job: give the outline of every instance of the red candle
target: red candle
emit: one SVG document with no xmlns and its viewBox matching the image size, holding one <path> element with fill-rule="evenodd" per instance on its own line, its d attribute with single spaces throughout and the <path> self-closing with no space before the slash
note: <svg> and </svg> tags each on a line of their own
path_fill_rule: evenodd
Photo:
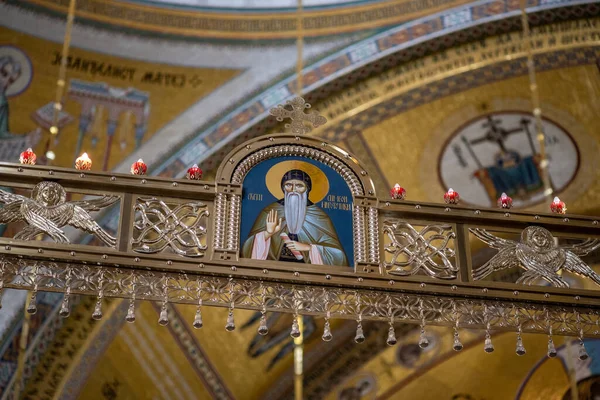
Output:
<svg viewBox="0 0 600 400">
<path fill-rule="evenodd" d="M 36 155 L 31 148 L 26 149 L 28 150 L 23 151 L 20 155 L 19 160 L 21 164 L 34 165 L 35 165 L 37 157 Z"/>
<path fill-rule="evenodd" d="M 550 205 L 550 208 L 553 213 L 564 214 L 566 213 L 567 209 L 567 208 L 564 202 L 562 201 L 557 197 L 555 197 L 553 201 Z"/>
<path fill-rule="evenodd" d="M 499 207 L 505 209 L 510 209 L 512 206 L 512 198 L 507 195 L 505 194 L 507 193 L 502 193 L 502 194 L 498 200 L 497 202 L 498 206 Z"/>
<path fill-rule="evenodd" d="M 393 188 L 390 190 L 390 194 L 393 199 L 397 199 L 402 200 L 404 199 L 407 191 L 398 184 L 395 184 Z"/>
<path fill-rule="evenodd" d="M 459 193 L 455 191 L 451 188 L 449 188 L 449 189 L 444 195 L 444 199 L 445 203 L 450 204 L 458 204 L 460 199 Z"/>
<path fill-rule="evenodd" d="M 187 170 L 187 174 L 186 175 L 187 179 L 192 180 L 200 180 L 202 177 L 203 171 L 199 168 L 197 164 L 195 164 Z"/>
<path fill-rule="evenodd" d="M 75 168 L 78 170 L 90 170 L 92 165 L 92 160 L 88 157 L 87 153 L 84 152 L 81 156 L 76 159 L 75 164 Z"/>
<path fill-rule="evenodd" d="M 145 175 L 147 170 L 147 167 L 145 163 L 144 163 L 142 159 L 139 159 L 139 160 L 133 163 L 131 167 L 131 173 L 134 175 Z"/>
</svg>

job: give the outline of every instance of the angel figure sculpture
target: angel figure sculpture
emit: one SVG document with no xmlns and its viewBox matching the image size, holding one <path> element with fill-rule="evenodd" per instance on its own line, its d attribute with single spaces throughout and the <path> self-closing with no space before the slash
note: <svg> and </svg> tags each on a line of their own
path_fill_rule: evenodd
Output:
<svg viewBox="0 0 600 400">
<path fill-rule="evenodd" d="M 34 187 L 30 198 L 0 190 L 0 203 L 5 204 L 0 210 L 0 224 L 23 221 L 28 225 L 15 235 L 13 239 L 32 240 L 39 234 L 45 233 L 58 243 L 69 243 L 69 240 L 61 228 L 68 225 L 95 235 L 99 239 L 108 246 L 114 247 L 117 240 L 99 226 L 92 218 L 88 212 L 93 211 L 98 211 L 113 204 L 118 200 L 117 196 L 104 196 L 96 199 L 66 202 L 66 193 L 63 187 L 56 182 L 44 181 Z"/>
<path fill-rule="evenodd" d="M 480 280 L 494 272 L 508 268 L 521 267 L 526 271 L 515 283 L 526 285 L 530 285 L 541 278 L 556 287 L 568 288 L 569 284 L 559 275 L 559 270 L 567 271 L 593 280 L 596 284 L 600 285 L 600 276 L 579 258 L 591 252 L 600 247 L 600 241 L 596 239 L 588 239 L 575 245 L 563 246 L 556 245 L 553 235 L 547 229 L 537 226 L 529 226 L 523 230 L 520 242 L 504 239 L 491 234 L 482 229 L 469 229 L 473 234 L 492 248 L 500 250 L 495 256 L 482 266 L 473 271 L 473 280 Z"/>
</svg>

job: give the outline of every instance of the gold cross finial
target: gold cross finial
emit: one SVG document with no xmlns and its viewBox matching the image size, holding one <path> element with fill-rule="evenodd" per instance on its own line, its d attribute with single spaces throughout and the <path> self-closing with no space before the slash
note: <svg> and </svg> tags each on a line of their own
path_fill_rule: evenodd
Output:
<svg viewBox="0 0 600 400">
<path fill-rule="evenodd" d="M 283 121 L 284 118 L 291 118 L 291 123 L 284 126 L 291 129 L 292 134 L 307 134 L 313 130 L 311 129 L 321 126 L 327 122 L 326 118 L 316 113 L 304 113 L 304 109 L 308 109 L 312 106 L 304 101 L 304 99 L 299 97 L 287 101 L 285 105 L 280 105 L 270 110 L 270 114 L 276 117 L 277 121 Z M 306 124 L 307 121 L 310 124 Z"/>
</svg>

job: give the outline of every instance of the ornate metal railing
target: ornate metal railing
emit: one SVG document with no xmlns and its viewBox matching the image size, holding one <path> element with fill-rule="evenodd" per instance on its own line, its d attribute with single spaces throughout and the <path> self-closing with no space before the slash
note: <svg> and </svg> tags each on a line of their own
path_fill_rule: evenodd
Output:
<svg viewBox="0 0 600 400">
<path fill-rule="evenodd" d="M 135 320 L 135 300 L 154 300 L 164 304 L 159 323 L 167 323 L 166 305 L 170 302 L 196 304 L 198 309 L 194 326 L 201 326 L 201 307 L 211 305 L 230 308 L 228 327 L 232 329 L 234 308 L 319 315 L 326 319 L 335 318 L 362 320 L 384 320 L 390 322 L 390 338 L 394 338 L 393 322 L 404 321 L 419 323 L 424 331 L 427 324 L 450 325 L 459 328 L 497 329 L 582 336 L 600 336 L 600 276 L 581 258 L 600 247 L 600 226 L 594 217 L 464 207 L 456 205 L 421 203 L 376 196 L 368 174 L 355 158 L 340 149 L 312 138 L 282 134 L 250 141 L 232 152 L 220 169 L 215 182 L 209 182 L 102 173 L 30 165 L 0 164 L 0 186 L 13 189 L 0 191 L 0 221 L 10 228 L 0 240 L 0 288 L 30 289 L 34 301 L 37 291 L 57 291 L 65 293 L 61 315 L 69 315 L 69 298 L 73 293 L 98 296 L 94 318 L 100 318 L 103 297 L 130 298 L 129 320 Z M 353 265 L 323 265 L 243 258 L 240 249 L 240 224 L 243 218 L 247 173 L 256 166 L 275 157 L 311 160 L 325 165 L 345 180 L 353 198 L 348 214 L 352 228 Z M 487 246 L 499 251 L 483 265 L 472 265 L 474 246 Z M 511 269 L 522 271 L 513 282 L 499 281 L 497 275 Z M 327 323 L 324 339 L 330 338 Z M 572 274 L 580 279 L 566 279 Z"/>
</svg>

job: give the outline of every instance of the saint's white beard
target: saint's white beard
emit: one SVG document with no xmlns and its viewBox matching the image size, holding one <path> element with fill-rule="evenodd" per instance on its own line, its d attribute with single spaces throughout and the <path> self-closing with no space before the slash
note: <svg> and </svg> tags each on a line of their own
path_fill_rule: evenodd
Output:
<svg viewBox="0 0 600 400">
<path fill-rule="evenodd" d="M 301 194 L 296 192 L 286 192 L 284 202 L 284 207 L 285 217 L 289 233 L 294 234 L 298 234 L 301 230 L 305 219 L 307 206 L 307 191 Z"/>
</svg>

